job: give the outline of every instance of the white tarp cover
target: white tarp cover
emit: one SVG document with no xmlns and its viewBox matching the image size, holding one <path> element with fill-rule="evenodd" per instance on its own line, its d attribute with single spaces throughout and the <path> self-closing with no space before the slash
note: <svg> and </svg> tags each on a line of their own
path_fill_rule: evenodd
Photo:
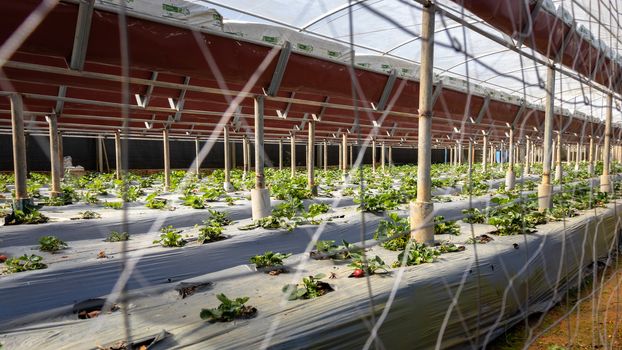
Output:
<svg viewBox="0 0 622 350">
<path fill-rule="evenodd" d="M 159 18 L 198 27 L 217 30 L 222 30 L 222 16 L 215 10 L 195 1 L 177 0 L 125 0 L 124 3 L 127 11 Z M 97 0 L 96 5 L 101 8 L 107 8 L 116 10 L 121 4 L 122 0 Z"/>
<path fill-rule="evenodd" d="M 412 79 L 419 80 L 419 65 L 408 61 L 402 60 L 396 58 L 377 55 L 373 55 L 355 54 L 355 64 L 362 67 L 386 73 L 390 73 L 395 68 L 397 75 Z"/>
<path fill-rule="evenodd" d="M 401 59 L 418 64 L 420 57 L 421 5 L 417 2 L 397 0 L 369 1 L 328 0 L 306 1 L 272 0 L 211 0 L 204 5 L 217 8 L 226 19 L 277 25 L 299 32 L 311 33 L 349 45 L 351 33 L 357 55 L 370 54 Z M 526 101 L 541 104 L 546 93 L 542 83 L 546 81 L 546 67 L 516 53 L 473 30 L 444 16 L 436 16 L 435 25 L 434 69 L 436 74 L 454 76 L 494 90 L 502 91 L 510 95 L 524 96 Z M 574 20 L 577 24 L 576 32 L 593 42 L 595 34 L 617 53 L 622 46 L 616 18 L 611 16 L 607 8 L 594 7 L 593 2 L 584 0 L 562 3 L 548 0 L 543 3 L 544 12 L 554 14 L 569 25 Z M 606 95 L 597 90 L 587 88 L 584 83 L 576 79 L 556 74 L 555 104 L 572 110 L 579 109 L 599 119 L 604 119 Z M 475 27 L 500 39 L 508 39 L 506 35 L 501 33 L 451 0 L 440 0 L 435 2 L 437 6 L 471 24 Z M 616 8 L 622 7 L 622 0 L 615 0 Z M 524 52 L 532 54 L 532 49 L 521 47 Z M 349 6 L 351 6 L 352 27 L 349 18 Z M 591 102 L 588 106 L 583 103 L 584 97 Z M 456 46 L 460 47 L 462 51 L 456 51 Z M 530 5 L 538 2 L 530 0 Z"/>
<path fill-rule="evenodd" d="M 257 41 L 277 46 L 282 46 L 287 40 L 291 43 L 293 51 L 339 61 L 347 61 L 350 57 L 349 53 L 350 49 L 346 46 L 333 41 L 327 40 L 304 33 L 297 32 L 286 28 L 267 24 L 225 20 L 223 24 L 223 31 L 230 34 L 254 41 Z"/>
</svg>

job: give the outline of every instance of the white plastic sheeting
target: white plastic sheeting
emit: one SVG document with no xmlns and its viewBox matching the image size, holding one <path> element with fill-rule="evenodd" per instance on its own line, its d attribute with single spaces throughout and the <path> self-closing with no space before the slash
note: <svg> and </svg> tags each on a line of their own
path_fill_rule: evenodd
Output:
<svg viewBox="0 0 622 350">
<path fill-rule="evenodd" d="M 377 71 L 380 71 L 386 73 L 391 73 L 392 70 L 395 70 L 397 75 L 417 80 L 419 79 L 419 66 L 418 64 L 395 58 L 377 55 L 356 54 L 355 57 L 355 64 L 362 67 Z"/>
<path fill-rule="evenodd" d="M 470 81 L 495 91 L 501 91 L 510 96 L 524 96 L 528 102 L 539 103 L 545 95 L 545 90 L 541 85 L 546 79 L 546 67 L 529 60 L 448 18 L 437 16 L 435 26 L 435 47 L 434 64 L 436 73 Z M 356 55 L 371 54 L 397 58 L 418 64 L 420 57 L 421 4 L 397 0 L 376 1 L 352 2 L 353 36 Z M 253 22 L 268 23 L 285 27 L 295 31 L 312 33 L 327 39 L 339 41 L 345 45 L 349 44 L 350 26 L 348 15 L 348 0 L 326 0 L 293 2 L 285 0 L 202 0 L 205 5 L 217 8 L 226 18 Z M 595 8 L 589 0 L 554 2 L 548 0 L 543 3 L 542 9 L 557 16 L 565 23 L 570 24 L 573 20 L 577 22 L 576 32 L 592 41 L 600 38 L 607 46 L 603 50 L 617 57 L 621 45 L 615 20 L 604 8 Z M 577 109 L 600 119 L 604 118 L 604 95 L 576 80 L 558 74 L 556 86 L 556 104 L 571 110 Z M 490 34 L 505 40 L 510 39 L 449 0 L 438 0 L 437 5 Z M 457 44 L 467 55 L 454 49 Z M 531 49 L 523 47 L 526 53 L 532 54 Z M 618 8 L 622 7 L 622 1 L 616 0 Z M 584 104 L 583 100 L 589 100 L 591 105 Z"/>
<path fill-rule="evenodd" d="M 291 43 L 292 50 L 301 53 L 339 61 L 347 61 L 350 57 L 349 53 L 350 51 L 349 47 L 330 40 L 323 39 L 282 27 L 260 23 L 255 23 L 225 20 L 223 30 L 224 32 L 254 41 L 257 41 L 277 46 L 283 46 L 287 40 Z"/>
<path fill-rule="evenodd" d="M 197 1 L 183 0 L 127 0 L 123 1 L 119 0 L 96 0 L 96 6 L 100 8 L 109 8 L 116 9 L 120 6 L 124 6 L 128 12 L 133 12 L 166 20 L 198 27 L 216 30 L 222 30 L 222 17 L 217 11 L 206 6 Z"/>
<path fill-rule="evenodd" d="M 374 324 L 369 319 L 368 292 L 364 281 L 344 278 L 346 268 L 330 261 L 312 261 L 298 265 L 291 262 L 304 262 L 306 256 L 298 255 L 289 260 L 293 273 L 273 277 L 254 272 L 238 262 L 264 248 L 300 252 L 310 238 L 301 232 L 285 233 L 250 232 L 202 247 L 168 250 L 144 256 L 137 266 L 138 281 L 150 286 L 132 291 L 131 322 L 134 339 L 155 334 L 165 329 L 172 334 L 156 348 L 238 349 L 265 346 L 277 349 L 306 348 L 361 348 L 369 338 Z M 477 256 L 471 247 L 461 253 L 442 255 L 440 262 L 396 270 L 389 276 L 373 276 L 371 280 L 378 339 L 385 348 L 430 348 L 477 347 L 530 314 L 545 311 L 556 303 L 568 288 L 575 287 L 587 267 L 614 250 L 621 211 L 612 204 L 606 208 L 587 212 L 566 221 L 539 226 L 536 233 L 524 236 L 496 237 L 494 241 L 477 247 Z M 46 314 L 32 315 L 40 326 L 10 327 L 10 336 L 0 338 L 9 347 L 27 344 L 33 348 L 92 348 L 123 338 L 121 312 L 87 320 L 78 320 L 71 313 L 71 304 L 88 292 L 106 294 L 109 289 L 104 282 L 114 283 L 118 275 L 118 259 L 89 263 L 89 269 L 78 269 L 68 261 L 66 265 L 30 273 L 28 279 L 18 274 L 5 277 L 1 289 L 7 292 L 1 302 L 14 314 L 4 316 L 4 322 L 18 320 L 15 309 L 34 309 L 52 300 L 65 299 L 70 304 Z M 282 301 L 281 287 L 300 269 L 301 275 L 334 270 L 340 278 L 328 281 L 337 290 L 318 299 L 295 301 Z M 250 296 L 249 304 L 259 309 L 257 318 L 222 324 L 209 324 L 199 319 L 199 309 L 217 304 L 215 295 L 222 292 L 231 297 Z M 360 233 L 359 215 L 350 212 L 347 223 L 326 225 L 325 238 L 354 237 Z M 181 300 L 173 289 L 180 281 L 213 283 L 212 289 Z M 469 202 L 439 203 L 437 213 L 452 219 Z M 394 253 L 375 247 L 370 254 L 377 254 L 387 261 L 394 258 Z M 449 238 L 456 242 L 463 241 L 472 235 L 469 229 L 464 229 L 462 236 Z M 490 231 L 490 226 L 474 225 L 475 235 Z M 367 215 L 367 225 L 375 226 L 380 217 Z M 52 289 L 40 288 L 45 283 L 59 286 Z M 166 262 L 176 256 L 176 266 Z M 249 210 L 236 215 L 249 217 Z M 133 277 L 129 287 L 139 284 Z M 177 215 L 176 220 L 184 220 L 184 215 Z M 139 224 L 148 225 L 150 218 Z"/>
</svg>

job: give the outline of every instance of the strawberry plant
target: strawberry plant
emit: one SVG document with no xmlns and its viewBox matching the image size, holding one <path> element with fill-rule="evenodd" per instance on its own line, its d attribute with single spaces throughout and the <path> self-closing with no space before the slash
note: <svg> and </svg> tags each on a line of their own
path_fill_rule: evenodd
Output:
<svg viewBox="0 0 622 350">
<path fill-rule="evenodd" d="M 204 192 L 202 196 L 202 199 L 208 202 L 211 202 L 218 201 L 222 195 L 226 194 L 225 193 L 224 189 L 220 188 L 210 187 L 204 189 Z"/>
<path fill-rule="evenodd" d="M 186 243 L 181 234 L 182 230 L 178 230 L 169 225 L 160 229 L 161 234 L 158 240 L 154 240 L 153 243 L 162 245 L 164 247 L 183 247 Z"/>
<path fill-rule="evenodd" d="M 521 212 L 513 211 L 505 211 L 492 216 L 488 219 L 488 223 L 496 227 L 495 233 L 502 236 L 509 235 L 515 235 L 525 233 L 530 233 L 534 232 L 535 225 L 531 224 L 525 220 L 525 216 Z"/>
<path fill-rule="evenodd" d="M 303 201 L 298 198 L 291 198 L 279 204 L 272 210 L 272 216 L 277 217 L 283 217 L 291 219 L 304 209 Z"/>
<path fill-rule="evenodd" d="M 123 202 L 119 202 L 117 201 L 113 202 L 105 201 L 103 205 L 108 208 L 115 209 L 122 209 L 123 207 Z"/>
<path fill-rule="evenodd" d="M 331 286 L 327 283 L 320 281 L 326 276 L 323 274 L 318 274 L 314 276 L 303 277 L 302 283 L 296 284 L 289 284 L 284 286 L 282 290 L 287 294 L 288 300 L 305 299 L 309 299 L 319 297 L 333 290 Z"/>
<path fill-rule="evenodd" d="M 405 265 L 410 266 L 417 265 L 425 263 L 431 263 L 435 261 L 440 254 L 441 254 L 439 250 L 429 247 L 422 243 L 419 243 L 415 241 L 411 241 L 410 246 L 404 251 L 403 251 L 398 255 L 397 260 L 393 263 L 393 267 L 400 267 L 406 255 Z"/>
<path fill-rule="evenodd" d="M 434 234 L 441 234 L 460 235 L 460 228 L 458 224 L 454 221 L 446 221 L 443 216 L 435 216 L 434 221 Z"/>
<path fill-rule="evenodd" d="M 445 241 L 437 245 L 438 249 L 441 254 L 446 253 L 456 252 L 460 252 L 465 250 L 465 246 L 461 245 L 456 245 L 456 244 Z"/>
<path fill-rule="evenodd" d="M 86 210 L 86 211 L 78 213 L 80 219 L 97 219 L 101 218 L 101 214 L 98 213 L 94 211 L 88 210 Z"/>
<path fill-rule="evenodd" d="M 157 197 L 159 193 L 157 192 L 153 192 L 146 197 L 146 202 L 145 206 L 148 208 L 153 209 L 162 209 L 166 207 L 167 205 L 167 201 L 166 199 Z"/>
<path fill-rule="evenodd" d="M 319 215 L 326 213 L 330 210 L 330 206 L 328 204 L 324 203 L 313 203 L 309 205 L 307 212 L 304 217 L 312 218 Z"/>
<path fill-rule="evenodd" d="M 244 305 L 250 299 L 247 297 L 237 298 L 233 300 L 228 298 L 222 293 L 216 296 L 221 303 L 217 308 L 202 309 L 200 313 L 201 319 L 211 322 L 230 322 L 237 318 L 251 318 L 256 314 L 257 310 L 255 307 Z"/>
<path fill-rule="evenodd" d="M 380 221 L 377 229 L 374 234 L 374 239 L 380 242 L 381 246 L 386 249 L 395 251 L 404 249 L 410 238 L 409 231 L 410 233 L 410 227 L 408 218 L 400 218 L 398 214 L 394 212 L 388 214 L 387 220 L 382 220 Z"/>
<path fill-rule="evenodd" d="M 233 222 L 232 221 L 228 216 L 226 213 L 217 211 L 218 210 L 210 209 L 209 208 L 208 212 L 210 215 L 209 222 L 214 223 L 216 223 L 221 226 L 225 226 L 229 225 Z"/>
<path fill-rule="evenodd" d="M 363 260 L 363 255 L 359 253 L 352 253 L 352 262 L 348 265 L 355 269 L 360 269 L 369 275 L 372 275 L 376 273 L 380 270 L 385 271 L 383 272 L 388 272 L 388 267 L 384 261 L 377 255 L 373 258 L 367 259 L 367 261 Z"/>
<path fill-rule="evenodd" d="M 270 191 L 275 198 L 281 200 L 287 200 L 293 198 L 300 200 L 312 198 L 312 194 L 308 187 L 306 177 L 298 175 L 292 178 L 284 172 L 273 178 L 270 185 Z"/>
<path fill-rule="evenodd" d="M 15 273 L 33 270 L 43 269 L 48 268 L 46 264 L 42 263 L 43 258 L 40 256 L 32 254 L 33 255 L 28 255 L 24 254 L 23 256 L 7 259 L 5 262 L 6 269 L 6 273 Z"/>
<path fill-rule="evenodd" d="M 359 204 L 359 208 L 364 211 L 374 213 L 378 213 L 383 212 L 387 210 L 393 210 L 397 208 L 402 199 L 398 191 L 385 192 L 377 194 L 364 194 L 362 200 L 359 198 L 355 198 L 354 202 Z"/>
<path fill-rule="evenodd" d="M 51 236 L 44 236 L 39 239 L 39 250 L 41 251 L 54 252 L 67 248 L 68 246 L 65 242 L 54 236 L 49 235 Z"/>
<path fill-rule="evenodd" d="M 49 221 L 49 218 L 43 214 L 39 212 L 39 210 L 34 207 L 27 206 L 22 210 L 14 209 L 13 212 L 6 216 L 5 221 L 5 225 L 33 224 L 45 223 Z"/>
<path fill-rule="evenodd" d="M 88 204 L 97 204 L 101 201 L 97 198 L 97 194 L 92 192 L 87 191 L 82 193 L 81 200 Z"/>
<path fill-rule="evenodd" d="M 251 230 L 260 227 L 267 229 L 284 229 L 290 232 L 295 228 L 296 228 L 297 224 L 295 221 L 291 221 L 287 219 L 282 217 L 269 216 L 264 218 L 259 219 L 248 225 L 242 226 L 237 229 L 242 230 Z"/>
<path fill-rule="evenodd" d="M 463 209 L 462 212 L 464 215 L 462 221 L 466 223 L 477 224 L 482 224 L 486 222 L 486 215 L 481 211 L 477 208 L 470 208 L 466 209 Z"/>
<path fill-rule="evenodd" d="M 205 207 L 204 201 L 201 197 L 194 195 L 188 195 L 186 196 L 181 198 L 179 198 L 183 200 L 183 205 L 186 206 L 192 207 L 194 209 L 204 209 Z"/>
<path fill-rule="evenodd" d="M 339 246 L 335 245 L 335 240 L 320 240 L 316 242 L 316 250 L 310 252 L 311 257 L 315 259 L 329 259 L 342 260 L 351 258 L 353 253 L 357 253 L 362 251 L 362 248 L 359 247 L 344 240 L 342 240 L 342 245 Z"/>
<path fill-rule="evenodd" d="M 130 236 L 129 233 L 125 232 L 111 231 L 107 238 L 104 240 L 107 242 L 114 242 L 125 241 L 129 240 Z"/>
<path fill-rule="evenodd" d="M 283 265 L 283 260 L 291 256 L 291 253 L 286 254 L 275 252 L 270 251 L 266 251 L 263 255 L 256 255 L 250 258 L 250 262 L 256 265 L 257 268 L 270 267 L 278 267 Z"/>
<path fill-rule="evenodd" d="M 127 186 L 127 188 L 124 188 L 121 183 L 121 189 L 119 198 L 123 199 L 123 201 L 128 202 L 133 202 L 137 201 L 140 196 L 144 195 L 144 190 L 143 190 L 138 186 Z"/>
<path fill-rule="evenodd" d="M 354 195 L 354 188 L 352 187 L 347 187 L 341 190 L 341 195 L 345 197 L 353 197 Z"/>
<path fill-rule="evenodd" d="M 200 244 L 217 241 L 225 238 L 222 234 L 225 228 L 216 223 L 213 222 L 200 228 L 197 242 Z"/>
<path fill-rule="evenodd" d="M 230 196 L 226 196 L 224 199 L 227 204 L 227 205 L 231 206 L 235 205 L 235 201 L 236 199 L 234 197 Z"/>
</svg>

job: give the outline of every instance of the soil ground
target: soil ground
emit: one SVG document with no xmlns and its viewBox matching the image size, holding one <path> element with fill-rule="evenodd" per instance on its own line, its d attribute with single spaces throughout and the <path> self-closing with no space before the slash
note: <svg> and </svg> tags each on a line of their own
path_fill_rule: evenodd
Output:
<svg viewBox="0 0 622 350">
<path fill-rule="evenodd" d="M 569 349 L 622 349 L 622 256 L 615 257 L 610 266 L 601 265 L 597 272 L 596 278 L 588 277 L 580 289 L 570 291 L 560 303 L 544 314 L 533 315 L 503 334 L 487 347 L 491 349 L 501 350 L 518 349 L 554 350 Z"/>
</svg>

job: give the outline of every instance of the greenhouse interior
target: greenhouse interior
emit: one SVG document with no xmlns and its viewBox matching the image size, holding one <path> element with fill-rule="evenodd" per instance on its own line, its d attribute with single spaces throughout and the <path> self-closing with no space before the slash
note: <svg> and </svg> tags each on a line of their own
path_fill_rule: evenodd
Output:
<svg viewBox="0 0 622 350">
<path fill-rule="evenodd" d="M 622 93 L 621 0 L 21 0 L 3 2 L 0 34 L 0 350 L 15 349 L 622 349 L 622 266 L 619 262 L 622 205 Z"/>
</svg>

